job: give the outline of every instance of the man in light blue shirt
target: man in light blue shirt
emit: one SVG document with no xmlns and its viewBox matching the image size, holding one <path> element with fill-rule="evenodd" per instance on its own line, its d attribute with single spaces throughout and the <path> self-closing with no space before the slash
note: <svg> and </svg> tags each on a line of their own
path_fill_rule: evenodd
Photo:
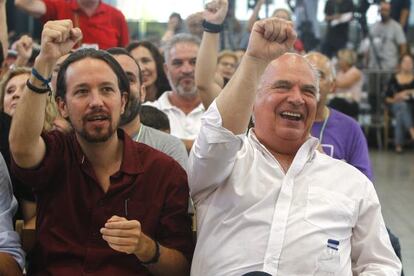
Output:
<svg viewBox="0 0 414 276">
<path fill-rule="evenodd" d="M 21 247 L 19 236 L 13 229 L 13 217 L 17 209 L 17 202 L 13 195 L 11 182 L 5 161 L 0 153 L 0 275 L 21 275 L 21 272 L 24 266 L 24 253 Z"/>
</svg>

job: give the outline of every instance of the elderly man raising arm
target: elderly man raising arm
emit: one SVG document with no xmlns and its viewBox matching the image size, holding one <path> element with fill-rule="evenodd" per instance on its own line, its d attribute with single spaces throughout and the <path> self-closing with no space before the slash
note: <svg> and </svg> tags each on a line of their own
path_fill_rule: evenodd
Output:
<svg viewBox="0 0 414 276">
<path fill-rule="evenodd" d="M 371 182 L 355 168 L 345 163 L 331 158 L 317 151 L 318 140 L 309 136 L 316 111 L 318 92 L 318 74 L 305 58 L 295 54 L 285 54 L 292 46 L 296 36 L 291 22 L 273 18 L 256 22 L 253 28 L 247 51 L 237 72 L 204 115 L 201 130 L 192 150 L 189 163 L 189 179 L 191 194 L 196 205 L 198 238 L 191 271 L 192 275 L 240 275 L 253 271 L 263 271 L 273 275 L 399 275 L 402 265 L 392 250 L 385 228 L 377 196 Z M 246 137 L 245 132 L 253 109 L 256 124 Z"/>
</svg>

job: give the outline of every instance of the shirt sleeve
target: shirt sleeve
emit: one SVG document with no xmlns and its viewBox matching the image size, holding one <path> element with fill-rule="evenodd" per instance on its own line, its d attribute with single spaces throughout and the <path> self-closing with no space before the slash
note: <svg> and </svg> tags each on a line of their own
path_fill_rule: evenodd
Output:
<svg viewBox="0 0 414 276">
<path fill-rule="evenodd" d="M 166 145 L 165 152 L 180 164 L 185 171 L 187 171 L 188 165 L 188 154 L 184 144 L 181 140 L 173 136 L 170 136 L 169 143 Z"/>
<path fill-rule="evenodd" d="M 17 233 L 13 229 L 13 217 L 16 212 L 17 208 L 17 202 L 13 195 L 13 193 L 10 179 L 5 162 L 2 156 L 0 154 L 0 252 L 8 253 L 13 256 L 16 261 L 20 266 L 23 270 L 24 266 L 25 254 L 21 248 L 20 239 Z"/>
<path fill-rule="evenodd" d="M 32 168 L 28 169 L 19 167 L 12 159 L 12 164 L 11 168 L 14 174 L 24 185 L 32 187 L 34 191 L 46 188 L 49 185 L 54 184 L 49 180 L 57 174 L 60 170 L 59 167 L 62 169 L 63 165 L 64 158 L 62 158 L 64 151 L 63 152 L 65 141 L 64 134 L 59 131 L 53 131 L 46 134 L 42 134 L 42 138 L 44 139 L 46 146 L 46 153 L 42 161 L 36 168 Z"/>
<path fill-rule="evenodd" d="M 235 135 L 230 131 L 226 129 L 222 126 L 222 120 L 220 114 L 214 101 L 203 116 L 201 129 L 190 153 L 189 162 L 188 173 L 190 189 L 190 193 L 195 204 L 197 205 L 199 201 L 205 198 L 220 185 L 222 185 L 231 173 L 236 160 L 237 152 L 242 148 L 245 134 Z"/>
<path fill-rule="evenodd" d="M 405 44 L 407 42 L 406 37 L 402 28 L 400 24 L 398 23 L 396 23 L 395 26 L 395 34 L 396 42 L 398 45 Z"/>
<path fill-rule="evenodd" d="M 357 222 L 354 228 L 351 243 L 352 248 L 351 251 L 352 266 L 353 274 L 362 276 L 366 275 L 389 276 L 397 276 L 401 275 L 402 266 L 392 247 L 390 240 L 381 212 L 381 207 L 372 183 L 367 183 L 365 192 L 359 203 L 359 214 Z"/>
</svg>

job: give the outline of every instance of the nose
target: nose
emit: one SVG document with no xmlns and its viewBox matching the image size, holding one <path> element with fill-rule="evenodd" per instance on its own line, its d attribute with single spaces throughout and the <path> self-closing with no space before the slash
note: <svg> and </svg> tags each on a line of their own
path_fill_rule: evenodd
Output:
<svg viewBox="0 0 414 276">
<path fill-rule="evenodd" d="M 293 105 L 298 106 L 304 104 L 305 101 L 304 101 L 302 93 L 300 89 L 296 84 L 291 90 L 289 93 L 288 102 L 292 104 Z"/>
<path fill-rule="evenodd" d="M 188 74 L 193 73 L 194 69 L 194 65 L 190 64 L 189 62 L 185 62 L 182 67 L 182 69 L 181 67 L 183 73 L 187 73 Z"/>
<path fill-rule="evenodd" d="M 90 93 L 89 102 L 89 106 L 92 108 L 102 107 L 103 106 L 103 102 L 102 97 L 99 92 L 100 91 L 94 90 Z"/>
</svg>

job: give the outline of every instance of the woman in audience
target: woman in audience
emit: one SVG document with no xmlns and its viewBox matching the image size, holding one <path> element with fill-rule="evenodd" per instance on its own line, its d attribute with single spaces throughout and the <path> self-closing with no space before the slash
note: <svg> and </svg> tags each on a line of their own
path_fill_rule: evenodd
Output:
<svg viewBox="0 0 414 276">
<path fill-rule="evenodd" d="M 4 76 L 0 85 L 0 111 L 2 111 L 12 117 L 15 110 L 20 97 L 27 80 L 30 76 L 30 68 L 18 67 L 7 72 Z"/>
<path fill-rule="evenodd" d="M 412 140 L 414 140 L 414 128 L 412 115 L 414 100 L 414 88 L 413 57 L 407 53 L 401 57 L 399 65 L 398 72 L 390 79 L 386 93 L 386 103 L 390 104 L 395 118 L 395 129 L 394 127 L 395 135 L 395 149 L 397 153 L 402 153 L 402 147 L 406 130 L 408 129 Z"/>
<path fill-rule="evenodd" d="M 224 50 L 219 53 L 217 61 L 217 73 L 219 73 L 224 80 L 224 83 L 227 83 L 228 81 L 232 76 L 236 70 L 236 69 L 238 62 L 238 58 L 236 54 L 232 51 L 228 50 Z"/>
<path fill-rule="evenodd" d="M 145 41 L 139 42 L 133 42 L 126 47 L 127 51 L 131 54 L 138 63 L 141 69 L 143 78 L 143 83 L 146 89 L 146 96 L 145 101 L 154 101 L 160 97 L 163 92 L 171 90 L 168 80 L 165 74 L 163 69 L 164 59 L 159 50 L 151 42 Z"/>
<path fill-rule="evenodd" d="M 348 49 L 343 49 L 338 52 L 338 70 L 336 78 L 336 84 L 337 88 L 333 97 L 330 101 L 329 106 L 358 120 L 359 108 L 359 103 L 361 99 L 362 88 L 363 84 L 363 79 L 362 72 L 355 66 L 357 59 L 356 53 L 352 50 Z"/>
</svg>

